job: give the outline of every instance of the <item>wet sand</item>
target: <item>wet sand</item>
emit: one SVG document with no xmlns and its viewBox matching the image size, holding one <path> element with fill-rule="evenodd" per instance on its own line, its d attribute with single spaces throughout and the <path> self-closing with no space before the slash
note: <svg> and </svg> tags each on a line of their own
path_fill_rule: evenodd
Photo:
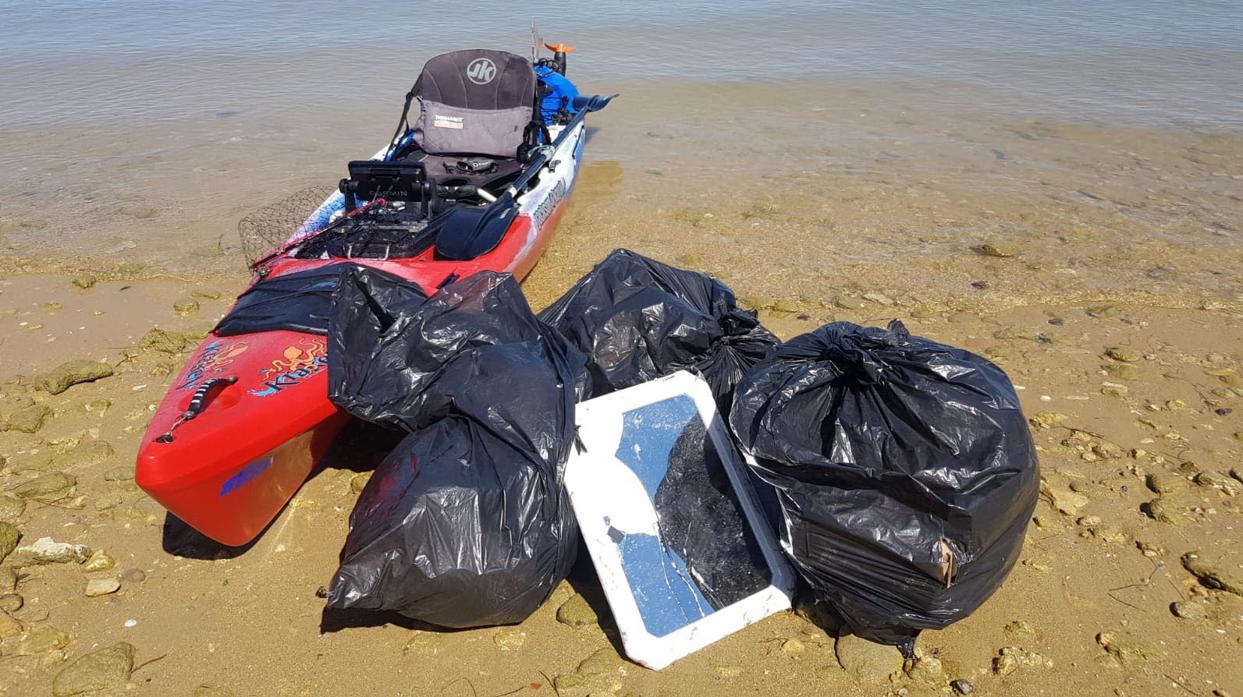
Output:
<svg viewBox="0 0 1243 697">
<path fill-rule="evenodd" d="M 821 695 L 941 694 L 951 679 L 969 679 L 976 694 L 1243 695 L 1243 597 L 1239 597 L 1243 366 L 1243 137 L 1229 132 L 1150 130 L 1103 124 L 1006 119 L 970 110 L 919 111 L 919 94 L 849 87 L 721 85 L 668 90 L 636 86 L 596 119 L 586 167 L 556 238 L 524 286 L 532 307 L 543 307 L 613 248 L 623 247 L 720 277 L 784 339 L 836 319 L 877 325 L 899 317 L 914 332 L 990 356 L 1015 380 L 1039 447 L 1047 497 L 1037 508 L 1020 563 L 997 594 L 969 619 L 919 638 L 923 661 L 905 671 L 895 650 L 872 651 L 835 639 L 793 611 L 764 621 L 658 673 L 624 661 L 608 613 L 588 575 L 563 585 L 538 613 L 518 627 L 441 633 L 389 617 L 326 616 L 316 590 L 330 579 L 356 493 L 350 483 L 383 445 L 374 432 L 356 429 L 257 543 L 242 552 L 217 549 L 175 527 L 128 479 L 146 418 L 188 355 L 136 348 L 146 330 L 204 333 L 247 283 L 234 226 L 251 209 L 340 176 L 341 164 L 389 130 L 388 113 L 333 113 L 289 127 L 224 118 L 151 133 L 84 133 L 72 143 L 33 133 L 0 134 L 0 147 L 28 146 L 59 165 L 3 174 L 17 194 L 0 216 L 1 419 L 36 404 L 51 409 L 36 432 L 0 431 L 0 514 L 16 522 L 26 546 L 45 536 L 107 553 L 116 567 L 91 573 L 75 561 L 17 568 L 17 601 L 0 599 L 17 623 L 0 642 L 0 694 L 45 694 L 66 663 L 122 640 L 134 645 L 132 694 L 675 695 L 702 694 Z M 116 374 L 53 396 L 33 387 L 31 377 L 77 357 L 107 361 Z M 20 514 L 9 500 L 24 483 L 57 470 L 77 484 L 28 501 Z M 578 628 L 558 621 L 558 608 L 580 592 L 601 619 Z M 86 598 L 86 582 L 131 571 L 115 593 Z M 172 305 L 193 298 L 199 309 L 183 316 Z"/>
</svg>

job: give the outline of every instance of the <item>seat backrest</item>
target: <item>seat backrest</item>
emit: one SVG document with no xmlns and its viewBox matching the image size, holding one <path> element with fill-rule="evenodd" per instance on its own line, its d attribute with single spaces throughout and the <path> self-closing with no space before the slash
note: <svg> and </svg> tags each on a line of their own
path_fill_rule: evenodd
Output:
<svg viewBox="0 0 1243 697">
<path fill-rule="evenodd" d="M 414 126 L 416 140 L 424 151 L 434 154 L 477 154 L 513 158 L 521 147 L 525 129 L 532 119 L 536 82 L 533 66 L 527 59 L 512 53 L 485 49 L 471 49 L 443 54 L 430 59 L 424 67 L 412 90 L 420 103 L 420 114 Z"/>
</svg>

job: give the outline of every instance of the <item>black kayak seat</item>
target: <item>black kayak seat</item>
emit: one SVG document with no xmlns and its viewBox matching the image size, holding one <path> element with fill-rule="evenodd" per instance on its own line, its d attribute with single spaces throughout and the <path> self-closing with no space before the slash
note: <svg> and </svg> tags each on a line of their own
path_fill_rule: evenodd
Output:
<svg viewBox="0 0 1243 697">
<path fill-rule="evenodd" d="M 484 187 L 518 176 L 524 166 L 518 157 L 525 147 L 527 130 L 535 114 L 537 79 L 531 62 L 520 55 L 489 49 L 471 49 L 441 54 L 427 61 L 412 90 L 421 111 L 413 129 L 417 146 L 403 158 L 423 162 L 428 180 L 440 186 L 470 185 Z M 505 196 L 487 207 L 457 206 L 436 221 L 435 258 L 443 260 L 469 260 L 489 252 L 499 244 L 518 211 L 512 196 Z M 462 163 L 482 156 L 493 163 L 476 171 Z"/>
<path fill-rule="evenodd" d="M 465 180 L 459 183 L 479 184 L 481 180 L 497 177 L 496 172 L 462 173 L 453 165 L 467 156 L 483 156 L 498 162 L 496 170 L 516 171 L 519 166 L 508 164 L 518 160 L 533 118 L 537 83 L 532 64 L 525 58 L 508 52 L 485 49 L 472 49 L 442 54 L 428 60 L 410 92 L 418 102 L 419 113 L 413 127 L 417 150 L 406 155 L 407 159 L 419 159 L 425 162 L 429 178 L 440 184 L 451 178 Z"/>
<path fill-rule="evenodd" d="M 488 49 L 469 49 L 442 54 L 427 60 L 412 90 L 416 97 L 462 108 L 482 110 L 498 110 L 519 107 L 532 107 L 536 84 L 535 73 L 529 60 L 513 53 Z"/>
</svg>

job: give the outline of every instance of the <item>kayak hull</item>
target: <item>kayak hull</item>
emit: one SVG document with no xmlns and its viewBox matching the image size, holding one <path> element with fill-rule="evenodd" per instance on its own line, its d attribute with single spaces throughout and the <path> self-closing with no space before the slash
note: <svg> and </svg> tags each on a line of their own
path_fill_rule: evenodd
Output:
<svg viewBox="0 0 1243 697">
<path fill-rule="evenodd" d="M 285 329 L 230 336 L 209 335 L 197 348 L 158 406 L 140 445 L 135 478 L 140 487 L 173 514 L 203 534 L 225 545 L 238 546 L 252 542 L 273 520 L 310 475 L 349 418 L 327 399 L 327 337 Z M 539 184 L 518 198 L 519 212 L 496 249 L 467 261 L 436 261 L 431 250 L 410 259 L 297 259 L 290 256 L 278 257 L 269 267 L 268 279 L 331 264 L 350 263 L 375 267 L 419 284 L 430 295 L 446 282 L 485 270 L 511 273 L 520 280 L 532 270 L 547 245 L 560 218 L 581 158 L 585 129 L 580 125 L 557 151 L 564 165 L 542 176 Z M 213 392 L 204 409 L 195 418 L 178 422 L 196 390 L 211 378 L 230 378 L 234 381 Z"/>
</svg>

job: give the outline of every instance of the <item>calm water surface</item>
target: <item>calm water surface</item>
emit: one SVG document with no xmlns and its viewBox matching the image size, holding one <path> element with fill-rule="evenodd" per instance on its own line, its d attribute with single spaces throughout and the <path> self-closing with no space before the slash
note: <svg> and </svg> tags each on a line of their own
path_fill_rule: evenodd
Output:
<svg viewBox="0 0 1243 697">
<path fill-rule="evenodd" d="M 379 94 L 388 99 L 412 80 L 423 60 L 436 53 L 475 44 L 528 52 L 533 20 L 547 39 L 574 43 L 582 48 L 572 65 L 576 76 L 593 84 L 652 81 L 670 83 L 807 80 L 943 85 L 946 102 L 966 99 L 1002 113 L 1110 121 L 1149 126 L 1243 128 L 1243 3 L 1232 0 L 1191 0 L 1175 3 L 1150 0 L 1040 0 L 1015 4 L 968 0 L 899 3 L 864 0 L 751 2 L 637 0 L 610 4 L 573 0 L 552 3 L 338 2 L 328 0 L 177 2 L 138 0 L 96 2 L 0 0 L 0 130 L 53 129 L 82 124 L 143 124 L 204 117 L 255 116 Z M 920 98 L 936 100 L 936 90 Z"/>
<path fill-rule="evenodd" d="M 49 258 L 70 254 L 198 268 L 234 241 L 239 218 L 311 186 L 332 186 L 350 159 L 371 154 L 391 134 L 402 97 L 426 59 L 440 52 L 477 45 L 528 53 L 533 20 L 547 40 L 576 44 L 569 73 L 586 91 L 624 95 L 592 122 L 588 180 L 575 198 L 580 222 L 573 234 L 606 248 L 651 240 L 659 250 L 716 248 L 736 238 L 740 258 L 783 256 L 762 242 L 833 239 L 831 262 L 871 262 L 926 252 L 927 243 L 905 231 L 950 228 L 945 249 L 961 249 L 959 235 L 1004 223 L 1006 206 L 1057 205 L 1072 211 L 1071 226 L 1084 218 L 1079 199 L 1128 217 L 1096 221 L 1148 237 L 1217 242 L 1237 225 L 1238 137 L 1243 131 L 1243 5 L 1239 0 L 1138 0 L 987 2 L 983 0 L 723 2 L 719 0 L 523 3 L 333 1 L 0 0 L 0 255 Z M 732 220 L 763 238 L 686 224 L 700 211 L 727 210 L 742 205 Z M 784 196 L 795 202 L 777 206 L 804 223 L 747 218 Z M 935 213 L 944 201 L 961 201 L 966 209 Z M 1110 203 L 1097 189 L 1104 186 L 1127 205 Z"/>
</svg>

